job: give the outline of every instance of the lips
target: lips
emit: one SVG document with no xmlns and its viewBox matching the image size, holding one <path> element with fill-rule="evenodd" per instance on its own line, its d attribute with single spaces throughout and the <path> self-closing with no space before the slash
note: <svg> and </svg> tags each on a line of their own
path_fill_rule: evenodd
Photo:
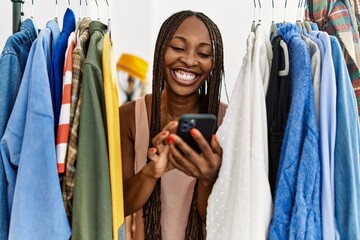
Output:
<svg viewBox="0 0 360 240">
<path fill-rule="evenodd" d="M 181 70 L 173 70 L 172 72 L 176 80 L 179 82 L 187 85 L 193 83 L 197 77 L 198 75 L 192 72 L 185 71 Z"/>
</svg>

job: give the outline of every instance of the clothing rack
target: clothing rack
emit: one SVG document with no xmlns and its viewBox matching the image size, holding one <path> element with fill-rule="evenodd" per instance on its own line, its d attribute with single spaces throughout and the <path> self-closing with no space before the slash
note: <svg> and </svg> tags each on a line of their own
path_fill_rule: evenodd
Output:
<svg viewBox="0 0 360 240">
<path fill-rule="evenodd" d="M 13 20 L 13 25 L 12 23 L 13 29 L 13 33 L 15 33 L 19 31 L 21 22 L 21 18 L 23 15 L 22 8 L 22 4 L 26 1 L 22 0 L 11 0 L 13 4 L 12 10 Z"/>
</svg>

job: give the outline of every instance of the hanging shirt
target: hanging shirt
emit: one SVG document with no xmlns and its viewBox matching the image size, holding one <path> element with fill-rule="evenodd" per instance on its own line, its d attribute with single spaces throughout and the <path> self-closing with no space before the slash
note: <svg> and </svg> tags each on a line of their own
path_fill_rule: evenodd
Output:
<svg viewBox="0 0 360 240">
<path fill-rule="evenodd" d="M 320 170 L 319 147 L 318 143 L 319 139 L 316 120 L 313 87 L 312 88 L 311 68 L 309 52 L 305 43 L 301 38 L 300 31 L 294 24 L 287 23 L 278 28 L 278 33 L 284 40 L 288 46 L 290 59 L 291 103 L 280 157 L 274 205 L 274 210 L 270 226 L 268 239 L 302 239 L 306 237 L 308 239 L 321 239 L 320 182 Z"/>
<path fill-rule="evenodd" d="M 78 156 L 76 166 L 73 207 L 72 228 L 73 229 L 72 240 L 83 239 L 92 240 L 108 240 L 112 239 L 112 216 L 109 165 L 108 150 L 106 134 L 107 130 L 103 80 L 102 61 L 103 39 L 107 26 L 98 21 L 92 21 L 89 27 L 90 41 L 85 63 L 84 64 L 84 72 L 82 86 L 79 138 L 78 141 Z"/>
<path fill-rule="evenodd" d="M 73 50 L 76 44 L 76 35 L 73 31 L 68 38 L 68 46 L 66 51 L 63 75 L 63 88 L 61 108 L 59 122 L 58 132 L 56 140 L 56 147 L 57 161 L 58 173 L 65 173 L 65 161 L 68 143 L 69 138 L 70 122 L 70 112 L 71 92 L 72 70 L 72 58 Z"/>
<path fill-rule="evenodd" d="M 311 0 L 308 4 L 307 14 L 309 19 L 317 23 L 320 30 L 326 31 L 329 34 L 337 37 L 344 49 L 344 54 L 352 83 L 356 94 L 358 105 L 358 112 L 360 109 L 360 40 L 356 17 L 352 3 L 356 2 L 358 1 L 350 0 L 340 0 L 342 1 L 332 0 L 323 1 L 315 0 Z"/>
<path fill-rule="evenodd" d="M 302 38 L 306 43 L 308 47 L 311 60 L 312 76 L 313 81 L 314 97 L 315 106 L 317 123 L 319 127 L 319 122 L 320 102 L 320 88 L 321 68 L 321 55 L 319 47 L 316 43 L 311 37 L 310 35 L 305 32 Z"/>
<path fill-rule="evenodd" d="M 66 166 L 65 173 L 62 180 L 62 193 L 66 211 L 69 218 L 71 220 L 72 213 L 72 209 L 73 193 L 75 181 L 74 182 L 75 175 L 76 163 L 78 148 L 78 136 L 80 116 L 81 97 L 81 83 L 83 75 L 83 65 L 85 61 L 88 44 L 89 36 L 89 32 L 88 30 L 90 22 L 90 18 L 84 18 L 81 22 L 79 28 L 79 35 L 75 49 L 73 51 L 73 72 L 72 76 L 70 112 L 70 133 L 66 156 Z"/>
<path fill-rule="evenodd" d="M 265 239 L 267 235 L 267 229 L 271 218 L 272 204 L 271 194 L 268 179 L 268 159 L 266 117 L 264 83 L 268 80 L 270 71 L 269 58 L 271 58 L 271 45 L 261 25 L 257 25 L 256 36 L 252 31 L 247 40 L 247 51 L 242 64 L 222 125 L 218 129 L 217 136 L 223 149 L 222 163 L 217 180 L 209 197 L 207 211 L 207 239 Z"/>
<path fill-rule="evenodd" d="M 285 58 L 284 50 L 280 45 L 283 40 L 280 36 L 276 36 L 272 41 L 272 45 L 273 55 L 268 90 L 266 96 L 267 127 L 268 134 L 269 162 L 269 179 L 272 195 L 274 198 L 278 165 L 280 157 L 282 142 L 285 130 L 287 117 L 290 104 L 290 84 L 288 75 L 285 76 L 278 73 L 285 68 L 286 62 L 290 60 Z"/>
<path fill-rule="evenodd" d="M 10 36 L 7 40 L 0 56 L 0 139 L 1 139 L 5 131 L 18 91 L 26 64 L 29 52 L 33 42 L 37 36 L 36 30 L 31 19 L 27 19 L 20 25 L 20 31 Z M 4 167 L 0 156 L 0 216 L 1 214 L 0 223 L 0 239 L 8 239 L 9 216 L 7 200 L 7 185 Z"/>
<path fill-rule="evenodd" d="M 336 122 L 336 83 L 334 66 L 329 35 L 325 32 L 313 31 L 310 34 L 318 39 L 318 43 L 322 54 L 322 66 L 320 88 L 320 109 L 319 107 L 320 147 L 321 173 L 321 199 L 322 221 L 323 239 L 339 239 L 339 235 L 337 231 L 335 216 L 334 187 L 334 156 L 335 144 Z"/>
<path fill-rule="evenodd" d="M 42 29 L 39 35 L 32 45 L 16 101 L 5 132 L 0 144 L 0 149 L 9 185 L 8 192 L 11 215 L 10 222 L 9 239 L 69 239 L 71 233 L 62 201 L 56 165 L 56 158 L 54 136 L 54 123 L 48 77 L 51 68 L 51 44 L 55 42 L 59 26 L 53 21 L 49 21 L 46 28 Z"/>
<path fill-rule="evenodd" d="M 120 137 L 120 126 L 119 111 L 118 88 L 116 76 L 116 67 L 112 53 L 112 46 L 109 34 L 104 35 L 103 53 L 102 58 L 104 85 L 105 102 L 106 108 L 107 131 L 109 154 L 110 175 L 111 187 L 112 211 L 113 240 L 126 240 L 126 230 L 124 220 L 124 203 L 123 194 L 122 167 Z"/>
<path fill-rule="evenodd" d="M 339 233 L 341 239 L 360 239 L 360 177 L 359 154 L 360 135 L 359 134 L 359 123 L 357 115 L 357 109 L 356 98 L 352 88 L 350 77 L 348 73 L 339 42 L 333 37 L 331 37 L 332 56 L 333 58 L 336 76 L 337 91 L 336 108 L 336 131 L 335 148 L 334 171 L 335 193 L 335 214 Z"/>
<path fill-rule="evenodd" d="M 50 86 L 53 106 L 54 116 L 55 121 L 54 126 L 55 138 L 57 135 L 57 131 L 59 123 L 59 119 L 61 106 L 62 97 L 63 81 L 63 72 L 65 57 L 66 50 L 67 48 L 68 38 L 75 29 L 75 21 L 76 21 L 74 13 L 70 8 L 67 8 L 63 18 L 63 28 L 54 50 L 52 58 L 52 67 L 53 75 L 50 79 Z"/>
</svg>

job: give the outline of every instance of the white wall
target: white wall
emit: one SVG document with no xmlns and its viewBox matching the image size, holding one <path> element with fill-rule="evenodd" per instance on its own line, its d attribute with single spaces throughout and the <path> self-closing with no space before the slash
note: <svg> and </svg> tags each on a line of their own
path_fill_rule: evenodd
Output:
<svg viewBox="0 0 360 240">
<path fill-rule="evenodd" d="M 158 31 L 163 21 L 174 12 L 187 9 L 201 11 L 210 17 L 218 26 L 222 34 L 225 52 L 225 79 L 229 96 L 230 97 L 237 76 L 239 71 L 246 48 L 246 39 L 250 31 L 254 13 L 253 0 L 190 0 L 140 0 L 122 1 L 108 0 L 110 5 L 110 10 L 112 37 L 114 44 L 114 54 L 117 59 L 123 52 L 131 53 L 140 56 L 149 62 L 148 81 L 151 82 L 152 74 L 152 64 L 154 47 Z M 34 18 L 39 29 L 43 28 L 48 20 L 54 18 L 56 14 L 56 9 L 55 0 L 34 0 Z M 0 23 L 0 48 L 2 49 L 8 36 L 12 33 L 12 2 L 9 0 L 2 0 L 0 11 L 1 20 Z M 100 11 L 97 11 L 95 0 L 87 0 L 90 6 L 86 9 L 85 0 L 81 0 L 82 4 L 81 12 L 82 16 L 90 15 L 93 20 L 99 17 L 102 22 L 107 23 L 108 15 L 108 9 L 105 0 L 97 0 Z M 271 1 L 262 1 L 261 19 L 264 26 L 269 30 L 272 19 L 272 14 Z M 292 22 L 296 21 L 297 9 L 297 1 L 288 1 L 286 12 L 285 20 Z M 276 22 L 284 20 L 284 1 L 278 1 L 274 0 L 276 5 L 274 19 Z M 68 0 L 58 0 L 58 5 L 57 9 L 60 28 L 62 26 L 62 18 L 65 10 L 68 6 Z M 24 9 L 25 14 L 24 19 L 30 17 L 32 12 L 31 0 L 25 0 Z M 70 6 L 74 11 L 78 18 L 80 14 L 79 1 L 72 1 Z M 226 102 L 225 92 L 223 91 L 222 96 L 222 100 Z"/>
</svg>

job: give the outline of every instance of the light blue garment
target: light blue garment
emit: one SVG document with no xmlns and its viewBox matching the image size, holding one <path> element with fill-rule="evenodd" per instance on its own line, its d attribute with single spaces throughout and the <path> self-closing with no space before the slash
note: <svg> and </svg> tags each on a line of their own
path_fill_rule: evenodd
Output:
<svg viewBox="0 0 360 240">
<path fill-rule="evenodd" d="M 34 42 L 31 48 L 17 98 L 4 135 L 0 143 L 0 150 L 9 184 L 8 193 L 11 214 L 10 219 L 9 239 L 55 239 L 68 240 L 71 234 L 62 199 L 57 171 L 54 136 L 53 132 L 54 122 L 48 76 L 51 62 L 51 45 L 54 35 L 52 29 L 58 25 L 52 20 L 46 28 L 42 29 L 38 37 Z"/>
<path fill-rule="evenodd" d="M 359 157 L 359 150 L 360 138 L 357 106 L 356 99 L 347 68 L 339 42 L 335 37 L 331 37 L 332 54 L 335 68 L 337 88 L 337 115 L 335 155 L 334 171 L 335 189 L 335 214 L 341 239 L 347 240 L 360 239 L 360 180 Z"/>
<path fill-rule="evenodd" d="M 340 237 L 337 229 L 335 217 L 334 180 L 334 157 L 335 145 L 336 123 L 336 95 L 337 95 L 334 65 L 329 35 L 325 32 L 317 31 L 313 31 L 309 34 L 318 39 L 316 42 L 320 48 L 322 65 L 321 72 L 320 95 L 320 112 L 319 116 L 320 122 L 320 148 L 321 170 L 321 201 L 322 221 L 323 239 L 339 239 Z"/>
<path fill-rule="evenodd" d="M 280 158 L 272 221 L 269 227 L 269 232 L 268 239 L 312 239 L 322 239 L 321 224 L 320 197 L 320 162 L 319 158 L 318 133 L 315 110 L 314 97 L 312 82 L 310 57 L 306 44 L 301 38 L 300 30 L 294 24 L 286 23 L 278 29 L 278 35 L 282 36 L 288 47 L 290 59 L 291 103 Z"/>
<path fill-rule="evenodd" d="M 35 27 L 30 19 L 27 19 L 21 24 L 20 31 L 10 36 L 7 40 L 0 57 L 0 140 L 3 135 L 15 101 L 23 74 L 30 49 L 33 42 L 37 36 Z M 0 240 L 6 240 L 8 237 L 9 217 L 7 201 L 7 185 L 3 162 L 0 154 Z"/>
</svg>

